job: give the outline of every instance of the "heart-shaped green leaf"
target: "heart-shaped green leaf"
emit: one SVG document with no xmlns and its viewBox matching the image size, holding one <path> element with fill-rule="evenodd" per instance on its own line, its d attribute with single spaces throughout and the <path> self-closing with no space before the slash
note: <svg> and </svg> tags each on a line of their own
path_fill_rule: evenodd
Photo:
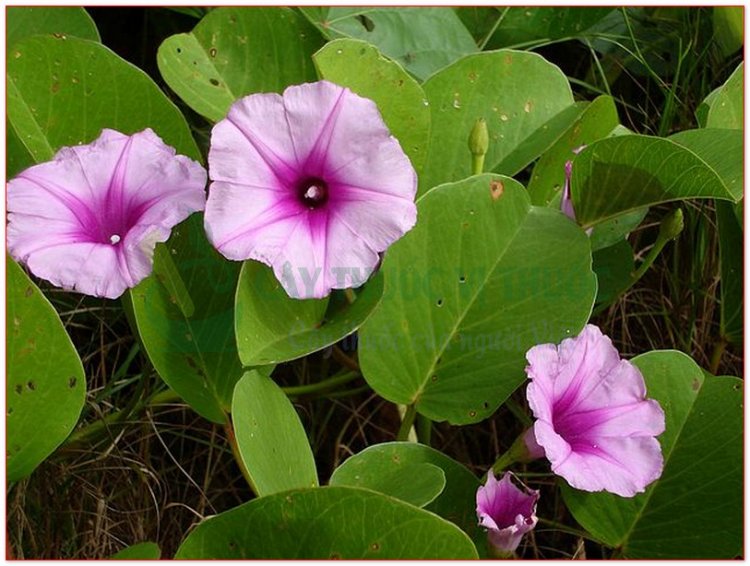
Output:
<svg viewBox="0 0 750 566">
<path fill-rule="evenodd" d="M 334 7 L 301 8 L 304 14 L 330 39 L 346 37 L 363 40 L 375 46 L 384 54 L 397 62 L 422 81 L 436 71 L 448 65 L 463 55 L 475 52 L 477 48 L 471 35 L 451 8 L 443 7 L 355 7 L 333 6 Z"/>
<path fill-rule="evenodd" d="M 665 461 L 663 475 L 642 494 L 632 498 L 624 498 L 605 493 L 590 493 L 573 490 L 565 484 L 563 494 L 569 509 L 581 525 L 606 544 L 620 548 L 624 556 L 631 558 L 665 559 L 730 558 L 740 555 L 742 546 L 742 491 L 743 487 L 742 442 L 742 382 L 736 378 L 707 376 L 687 355 L 674 351 L 657 351 L 638 356 L 632 360 L 644 375 L 649 396 L 659 401 L 666 415 L 666 430 L 659 438 Z"/>
<path fill-rule="evenodd" d="M 9 49 L 21 40 L 34 35 L 46 35 L 71 36 L 94 41 L 100 41 L 99 34 L 93 21 L 84 8 L 78 7 L 49 7 L 9 6 L 6 10 L 6 45 Z"/>
<path fill-rule="evenodd" d="M 86 384 L 82 363 L 54 308 L 16 262 L 7 257 L 6 261 L 7 279 L 7 377 L 6 381 L 7 481 L 16 481 L 28 475 L 62 443 L 75 426 L 85 402 Z"/>
<path fill-rule="evenodd" d="M 514 174 L 546 150 L 579 113 L 575 106 L 550 139 L 546 131 L 554 131 L 547 123 L 574 103 L 570 87 L 564 73 L 536 53 L 502 50 L 467 56 L 432 76 L 423 86 L 431 109 L 432 123 L 428 159 L 420 180 L 420 193 L 424 192 L 439 184 L 462 179 L 471 175 L 471 154 L 468 147 L 468 138 L 477 120 L 482 118 L 486 119 L 489 135 L 489 146 L 485 161 L 485 169 L 509 175 Z M 528 143 L 538 131 L 542 136 L 542 142 Z M 517 152 L 525 144 L 524 151 Z"/>
<path fill-rule="evenodd" d="M 111 128 L 130 135 L 149 127 L 179 153 L 200 161 L 201 157 L 184 117 L 144 72 L 119 57 L 100 43 L 69 37 L 34 36 L 21 41 L 14 46 L 8 59 L 8 117 L 19 139 L 37 162 L 49 160 L 60 147 L 92 142 L 104 128 Z"/>
<path fill-rule="evenodd" d="M 444 474 L 444 487 L 436 497 L 425 508 L 454 523 L 471 536 L 479 550 L 484 550 L 486 542 L 486 532 L 478 526 L 475 498 L 480 482 L 466 467 L 438 451 L 425 445 L 411 442 L 389 442 L 372 446 L 349 458 L 335 470 L 331 478 L 331 484 L 342 484 L 342 475 L 347 479 L 360 475 L 359 481 L 366 480 L 377 476 L 382 472 L 389 473 L 394 470 L 403 470 L 405 466 L 432 465 L 442 470 Z M 408 476 L 407 481 L 414 481 L 416 476 Z M 395 497 L 399 497 L 394 493 L 388 492 Z M 375 490 L 374 486 L 365 486 Z"/>
<path fill-rule="evenodd" d="M 524 380 L 525 352 L 534 344 L 559 341 L 578 332 L 589 318 L 596 290 L 588 238 L 576 225 L 558 211 L 543 207 L 532 207 L 525 187 L 508 177 L 481 175 L 431 190 L 418 203 L 420 223 L 390 249 L 382 265 L 387 286 L 382 303 L 360 331 L 360 364 L 366 380 L 380 395 L 395 403 L 414 404 L 420 412 L 434 420 L 447 420 L 456 424 L 476 422 L 488 417 Z"/>
<path fill-rule="evenodd" d="M 626 135 L 600 140 L 587 147 L 574 160 L 571 183 L 571 190 L 577 221 L 586 228 L 624 213 L 663 202 L 694 198 L 717 198 L 735 201 L 742 195 L 730 191 L 715 170 L 705 161 L 686 147 L 665 139 L 638 135 Z"/>
<path fill-rule="evenodd" d="M 194 110 L 212 121 L 223 119 L 232 103 L 247 94 L 261 92 L 280 92 L 289 85 L 315 80 L 315 71 L 310 56 L 323 44 L 320 34 L 298 13 L 288 8 L 274 7 L 223 7 L 214 9 L 201 20 L 191 33 L 177 34 L 166 39 L 159 48 L 157 58 L 159 69 L 166 83 Z"/>
<path fill-rule="evenodd" d="M 305 430 L 293 406 L 285 394 L 270 377 L 262 375 L 255 370 L 245 374 L 236 385 L 232 402 L 232 418 L 239 452 L 257 495 L 264 496 L 295 488 L 318 486 L 318 481 L 315 463 Z"/>
<path fill-rule="evenodd" d="M 247 261 L 243 265 L 237 290 L 235 313 L 236 334 L 240 358 L 245 366 L 262 365 L 292 360 L 322 349 L 340 340 L 355 331 L 370 315 L 380 301 L 383 291 L 383 279 L 381 274 L 375 274 L 363 288 L 354 290 L 357 298 L 351 304 L 338 293 L 323 299 L 298 300 L 289 297 L 269 267 L 254 261 Z"/>
<path fill-rule="evenodd" d="M 397 138 L 416 170 L 420 171 L 426 158 L 430 124 L 430 113 L 424 92 L 421 87 L 400 65 L 386 58 L 374 47 L 362 41 L 342 39 L 330 42 L 312 57 L 322 78 L 349 88 L 354 92 L 375 102 L 392 134 Z"/>
<path fill-rule="evenodd" d="M 373 491 L 349 487 L 325 487 L 285 492 L 257 499 L 204 521 L 183 542 L 175 557 L 181 559 L 451 559 L 476 559 L 477 553 L 469 537 L 454 525 L 434 514 Z"/>
<path fill-rule="evenodd" d="M 131 291 L 130 295 L 138 331 L 148 356 L 162 379 L 203 417 L 218 423 L 226 423 L 234 387 L 243 373 L 237 353 L 233 328 L 234 298 L 240 263 L 226 261 L 206 240 L 202 214 L 195 214 L 174 229 L 168 243 L 157 246 L 154 258 L 154 273 Z"/>
<path fill-rule="evenodd" d="M 607 136 L 618 124 L 618 118 L 613 99 L 608 96 L 600 96 L 590 103 L 581 107 L 580 114 L 558 139 L 551 148 L 544 153 L 534 167 L 528 187 L 532 203 L 536 205 L 548 205 L 554 196 L 560 192 L 565 180 L 565 163 L 575 156 L 575 151 L 582 147 Z"/>
</svg>

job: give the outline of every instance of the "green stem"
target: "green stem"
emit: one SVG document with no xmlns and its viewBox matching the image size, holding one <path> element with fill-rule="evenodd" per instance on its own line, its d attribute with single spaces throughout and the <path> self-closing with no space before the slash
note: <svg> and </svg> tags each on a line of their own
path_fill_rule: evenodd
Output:
<svg viewBox="0 0 750 566">
<path fill-rule="evenodd" d="M 630 286 L 634 285 L 646 272 L 651 266 L 669 240 L 659 237 L 656 241 L 651 249 L 631 277 Z"/>
<path fill-rule="evenodd" d="M 349 371 L 340 375 L 336 375 L 322 381 L 314 383 L 296 386 L 282 387 L 282 391 L 288 396 L 299 396 L 311 394 L 330 389 L 340 385 L 348 383 L 356 379 L 361 375 L 357 372 Z"/>
<path fill-rule="evenodd" d="M 478 175 L 483 173 L 485 159 L 485 155 L 472 155 L 472 175 Z"/>
<path fill-rule="evenodd" d="M 431 439 L 432 425 L 432 421 L 428 418 L 421 414 L 418 414 L 416 418 L 417 437 L 421 443 L 430 446 Z"/>
<path fill-rule="evenodd" d="M 412 404 L 407 406 L 406 412 L 404 416 L 396 438 L 397 441 L 407 441 L 409 433 L 414 423 L 416 415 L 416 408 L 414 404 Z"/>
<path fill-rule="evenodd" d="M 227 435 L 227 439 L 229 443 L 235 460 L 243 476 L 253 492 L 258 496 L 258 491 L 245 465 L 240 453 L 236 440 L 236 438 L 231 422 L 227 422 L 225 426 L 225 431 Z"/>
<path fill-rule="evenodd" d="M 506 7 L 500 15 L 489 32 L 481 42 L 478 46 L 479 51 L 483 51 L 486 46 L 504 19 L 510 7 Z"/>
<path fill-rule="evenodd" d="M 722 336 L 717 343 L 716 343 L 712 353 L 709 366 L 709 370 L 711 374 L 716 375 L 718 374 L 718 372 L 722 357 L 727 345 L 727 340 Z"/>
</svg>

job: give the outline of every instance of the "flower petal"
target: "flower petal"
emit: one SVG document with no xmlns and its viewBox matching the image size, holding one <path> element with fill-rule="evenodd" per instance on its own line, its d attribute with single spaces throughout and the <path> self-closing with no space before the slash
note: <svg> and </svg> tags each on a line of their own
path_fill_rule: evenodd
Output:
<svg viewBox="0 0 750 566">
<path fill-rule="evenodd" d="M 631 497 L 641 492 L 661 475 L 663 464 L 663 459 L 659 442 L 654 437 L 637 437 L 601 438 L 597 444 L 584 451 L 579 447 L 567 458 L 552 468 L 554 472 L 565 478 L 572 487 L 591 492 L 604 490 L 625 497 Z"/>
</svg>

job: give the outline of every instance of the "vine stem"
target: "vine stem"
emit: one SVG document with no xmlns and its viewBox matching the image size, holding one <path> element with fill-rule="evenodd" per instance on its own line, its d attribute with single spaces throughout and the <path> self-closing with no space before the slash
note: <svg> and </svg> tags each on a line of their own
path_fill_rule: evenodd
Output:
<svg viewBox="0 0 750 566">
<path fill-rule="evenodd" d="M 396 438 L 397 441 L 404 441 L 408 440 L 408 436 L 411 429 L 414 423 L 416 415 L 416 406 L 413 404 L 408 405 Z"/>
<path fill-rule="evenodd" d="M 225 425 L 225 431 L 235 460 L 243 476 L 253 492 L 258 495 L 258 491 L 247 469 L 241 456 L 234 431 L 231 422 L 228 421 Z"/>
</svg>

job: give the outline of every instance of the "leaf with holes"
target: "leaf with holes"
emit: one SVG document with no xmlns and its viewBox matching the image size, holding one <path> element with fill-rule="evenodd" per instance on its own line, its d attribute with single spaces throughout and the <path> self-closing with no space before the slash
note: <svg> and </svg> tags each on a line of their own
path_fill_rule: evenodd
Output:
<svg viewBox="0 0 750 566">
<path fill-rule="evenodd" d="M 130 291 L 130 295 L 138 331 L 149 358 L 164 381 L 200 414 L 213 422 L 225 423 L 230 407 L 234 386 L 243 373 L 237 353 L 233 328 L 234 296 L 240 267 L 239 263 L 226 261 L 206 240 L 201 214 L 195 214 L 174 229 L 168 243 L 156 245 L 154 273 Z"/>
<path fill-rule="evenodd" d="M 298 13 L 288 8 L 222 7 L 213 10 L 205 16 L 191 32 L 174 35 L 166 39 L 158 49 L 157 61 L 160 72 L 166 83 L 194 110 L 212 121 L 222 120 L 234 101 L 250 93 L 267 92 L 280 92 L 289 85 L 316 80 L 316 74 L 310 57 L 324 43 L 319 33 Z"/>
<path fill-rule="evenodd" d="M 476 559 L 477 553 L 469 537 L 456 526 L 434 514 L 373 491 L 349 487 L 324 487 L 304 490 L 295 490 L 256 499 L 231 510 L 205 520 L 192 531 L 177 551 L 176 558 L 181 559 L 429 559 Z"/>
<path fill-rule="evenodd" d="M 362 288 L 354 290 L 356 298 L 351 305 L 342 293 L 334 293 L 327 298 L 299 300 L 290 298 L 280 284 L 269 267 L 254 261 L 246 261 L 242 268 L 236 294 L 235 317 L 237 342 L 240 358 L 245 366 L 264 365 L 292 360 L 322 349 L 335 343 L 352 333 L 368 318 L 380 301 L 383 293 L 383 276 L 379 273 L 375 274 Z"/>
<path fill-rule="evenodd" d="M 478 479 L 466 467 L 438 451 L 422 444 L 410 442 L 389 442 L 371 446 L 349 458 L 334 471 L 330 481 L 331 485 L 346 485 L 365 487 L 388 494 L 414 504 L 413 498 L 414 494 L 406 490 L 397 492 L 393 491 L 394 484 L 390 483 L 390 478 L 400 483 L 404 477 L 409 481 L 418 483 L 426 490 L 430 477 L 426 480 L 418 476 L 414 467 L 428 465 L 442 470 L 443 474 L 442 486 L 434 498 L 425 505 L 426 509 L 454 523 L 471 536 L 480 551 L 485 551 L 486 535 L 484 529 L 479 528 L 476 514 L 475 495 L 480 484 Z M 404 472 L 406 468 L 414 469 L 416 473 Z M 437 482 L 432 481 L 433 489 L 437 489 Z M 374 482 L 380 483 L 377 487 Z"/>
<path fill-rule="evenodd" d="M 579 114 L 580 110 L 575 107 L 570 86 L 564 74 L 556 67 L 535 53 L 504 50 L 467 56 L 432 76 L 423 86 L 431 109 L 432 122 L 428 159 L 420 179 L 420 194 L 439 184 L 470 176 L 472 159 L 466 142 L 476 122 L 480 118 L 486 119 L 489 135 L 489 146 L 485 161 L 485 169 L 512 176 L 546 150 Z M 541 141 L 533 142 L 535 134 L 541 136 Z M 550 123 L 564 111 L 562 118 Z"/>
<path fill-rule="evenodd" d="M 65 440 L 75 426 L 85 402 L 86 384 L 82 363 L 54 308 L 16 262 L 6 256 L 7 284 L 7 377 L 6 382 L 7 480 L 13 482 L 27 476 Z"/>
<path fill-rule="evenodd" d="M 349 88 L 355 93 L 375 101 L 387 126 L 400 143 L 415 168 L 419 173 L 426 157 L 429 137 L 430 113 L 424 92 L 420 86 L 400 65 L 386 58 L 374 47 L 364 42 L 346 39 L 331 41 L 312 57 L 322 78 Z"/>
<path fill-rule="evenodd" d="M 185 119 L 176 107 L 144 72 L 119 57 L 99 43 L 71 37 L 34 36 L 16 43 L 7 65 L 8 117 L 19 139 L 37 162 L 49 160 L 60 147 L 90 142 L 97 138 L 103 128 L 111 128 L 130 135 L 150 126 L 168 145 L 175 147 L 178 153 L 203 161 Z"/>
<path fill-rule="evenodd" d="M 416 77 L 422 80 L 464 55 L 478 51 L 471 35 L 451 7 L 354 7 L 334 6 L 325 8 L 301 8 L 306 17 L 311 21 L 330 39 L 351 38 L 365 41 L 377 47 L 380 52 L 397 62 Z"/>
<path fill-rule="evenodd" d="M 99 33 L 93 21 L 84 8 L 78 7 L 32 7 L 10 6 L 6 9 L 7 26 L 6 35 L 6 47 L 11 48 L 21 40 L 34 35 L 46 35 L 71 36 L 94 41 L 100 41 Z"/>
<path fill-rule="evenodd" d="M 737 378 L 706 376 L 693 360 L 679 351 L 655 351 L 636 357 L 632 361 L 643 373 L 649 396 L 659 401 L 666 415 L 666 430 L 659 438 L 665 462 L 661 478 L 648 487 L 645 493 L 632 498 L 624 498 L 605 493 L 590 493 L 573 490 L 564 484 L 563 494 L 566 504 L 578 522 L 602 542 L 621 549 L 624 557 L 640 559 L 728 559 L 739 555 L 742 550 L 742 492 L 743 488 L 742 381 Z"/>
<path fill-rule="evenodd" d="M 596 291 L 595 277 L 591 269 L 590 245 L 584 232 L 560 212 L 544 207 L 531 207 L 526 189 L 511 178 L 492 175 L 483 175 L 435 188 L 418 201 L 420 223 L 390 249 L 383 263 L 386 288 L 381 305 L 360 330 L 360 364 L 364 377 L 377 393 L 395 403 L 416 404 L 417 411 L 434 420 L 447 420 L 454 424 L 477 422 L 489 416 L 524 380 L 525 352 L 536 343 L 559 342 L 563 337 L 576 334 L 589 318 Z"/>
<path fill-rule="evenodd" d="M 715 169 L 693 152 L 685 147 L 667 139 L 637 135 L 626 135 L 597 141 L 578 154 L 574 160 L 571 181 L 571 192 L 578 222 L 586 228 L 622 214 L 644 207 L 666 202 L 694 198 L 716 198 L 734 201 L 741 197 L 741 193 L 727 187 Z"/>
<path fill-rule="evenodd" d="M 318 481 L 315 463 L 305 430 L 291 402 L 270 377 L 262 375 L 255 370 L 244 374 L 235 387 L 232 403 L 232 416 L 238 449 L 253 486 L 253 491 L 260 497 L 291 489 L 318 486 Z"/>
</svg>

